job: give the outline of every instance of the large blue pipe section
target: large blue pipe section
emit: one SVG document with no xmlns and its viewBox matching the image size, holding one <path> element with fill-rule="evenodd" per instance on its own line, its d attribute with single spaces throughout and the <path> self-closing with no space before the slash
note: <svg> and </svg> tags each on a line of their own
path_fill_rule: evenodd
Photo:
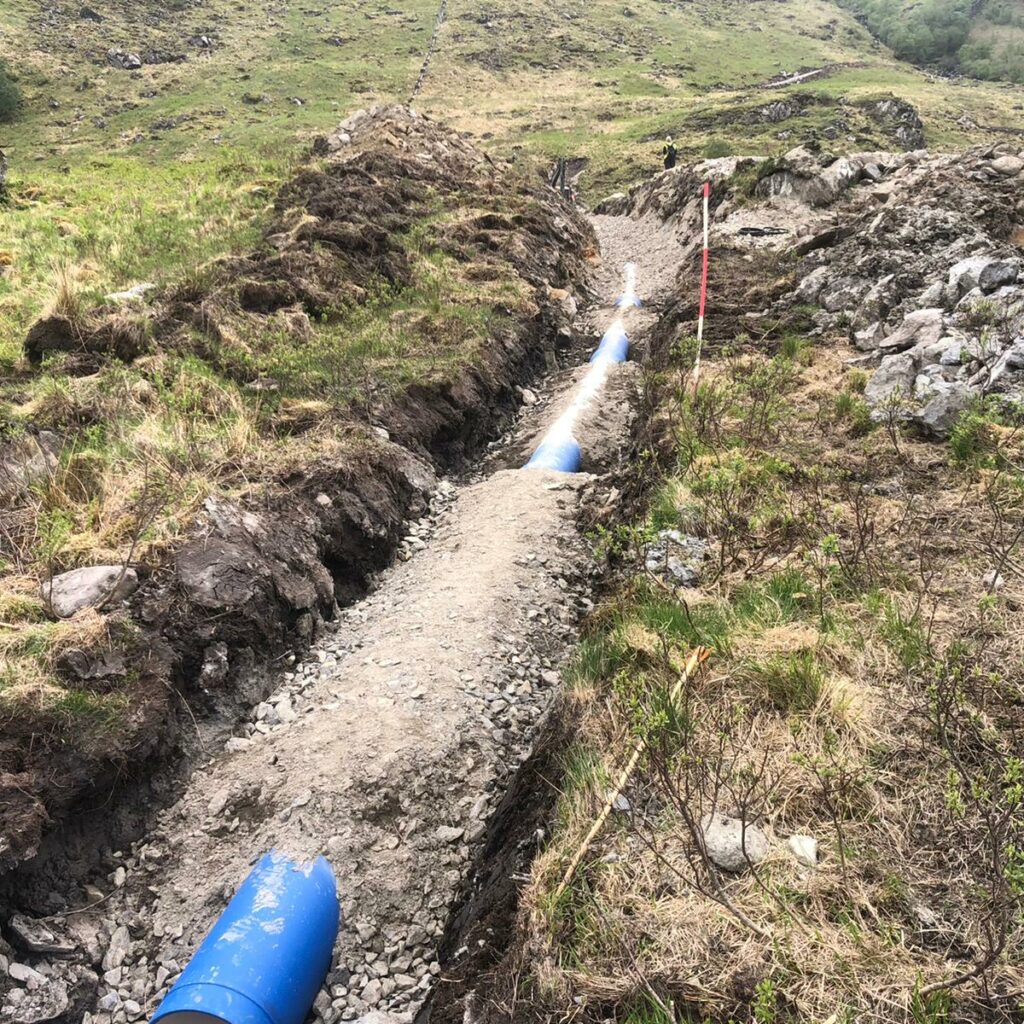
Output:
<svg viewBox="0 0 1024 1024">
<path fill-rule="evenodd" d="M 581 448 L 574 435 L 576 420 L 582 410 L 597 394 L 602 387 L 610 365 L 624 362 L 628 357 L 629 341 L 622 321 L 617 319 L 602 337 L 590 360 L 590 369 L 579 385 L 572 403 L 546 433 L 524 468 L 549 470 L 568 473 L 578 472 L 581 464 Z M 627 263 L 625 294 L 617 301 L 616 306 L 641 305 L 634 292 L 635 266 Z"/>
<path fill-rule="evenodd" d="M 581 450 L 579 444 L 573 436 L 567 435 L 560 437 L 546 436 L 524 467 L 528 469 L 543 469 L 571 473 L 578 472 L 581 461 Z"/>
<path fill-rule="evenodd" d="M 605 333 L 590 360 L 591 364 L 603 361 L 617 363 L 624 362 L 628 356 L 629 344 L 627 335 L 621 321 L 616 321 Z"/>
<path fill-rule="evenodd" d="M 297 865 L 279 851 L 271 851 L 257 864 L 228 905 L 154 1015 L 151 1024 L 214 1024 L 303 1024 L 328 971 L 339 926 L 339 906 L 333 871 L 323 857 L 308 865 Z"/>
</svg>

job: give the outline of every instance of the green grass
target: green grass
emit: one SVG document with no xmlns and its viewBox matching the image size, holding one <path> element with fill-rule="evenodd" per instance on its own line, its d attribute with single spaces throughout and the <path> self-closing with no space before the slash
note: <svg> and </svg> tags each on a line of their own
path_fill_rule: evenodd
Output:
<svg viewBox="0 0 1024 1024">
<path fill-rule="evenodd" d="M 818 704 L 822 695 L 825 678 L 824 673 L 815 653 L 810 651 L 803 651 L 795 653 L 773 656 L 763 661 L 747 662 L 742 673 L 754 683 L 755 693 L 761 693 L 779 711 L 785 713 L 796 713 L 812 711 Z"/>
<path fill-rule="evenodd" d="M 128 156 L 94 157 L 82 161 L 72 175 L 44 168 L 27 177 L 16 171 L 10 183 L 12 202 L 0 206 L 0 236 L 9 267 L 0 278 L 0 369 L 12 370 L 20 358 L 23 338 L 31 322 L 56 298 L 63 270 L 82 304 L 93 305 L 106 294 L 145 281 L 161 284 L 173 282 L 221 254 L 246 250 L 256 244 L 262 232 L 263 216 L 278 182 L 289 172 L 290 159 L 278 152 L 213 151 L 206 160 L 149 166 Z"/>
</svg>

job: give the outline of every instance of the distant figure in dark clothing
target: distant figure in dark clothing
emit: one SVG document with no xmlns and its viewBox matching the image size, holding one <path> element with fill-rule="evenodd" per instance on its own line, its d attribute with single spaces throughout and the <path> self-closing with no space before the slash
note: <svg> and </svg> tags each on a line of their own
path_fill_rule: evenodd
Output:
<svg viewBox="0 0 1024 1024">
<path fill-rule="evenodd" d="M 664 165 L 665 169 L 670 169 L 675 166 L 677 157 L 677 151 L 671 136 L 667 136 L 665 145 L 663 149 Z"/>
</svg>

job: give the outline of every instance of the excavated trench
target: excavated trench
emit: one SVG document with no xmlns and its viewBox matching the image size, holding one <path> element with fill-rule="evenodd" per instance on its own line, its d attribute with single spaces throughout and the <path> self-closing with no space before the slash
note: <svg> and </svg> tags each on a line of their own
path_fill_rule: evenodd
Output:
<svg viewBox="0 0 1024 1024">
<path fill-rule="evenodd" d="M 576 323 L 583 340 L 535 391 L 523 389 L 536 362 L 525 361 L 518 386 L 524 402 L 519 420 L 473 471 L 437 487 L 428 510 L 406 528 L 397 563 L 369 584 L 368 596 L 345 609 L 303 661 L 264 666 L 213 716 L 197 722 L 187 757 L 123 784 L 107 803 L 96 790 L 82 812 L 49 837 L 32 863 L 4 878 L 3 901 L 45 934 L 27 943 L 22 920 L 5 955 L 27 968 L 25 994 L 5 1015 L 18 1024 L 49 1020 L 122 1024 L 150 1015 L 257 856 L 275 846 L 300 859 L 326 853 L 338 876 L 344 918 L 333 967 L 316 1003 L 316 1017 L 329 1024 L 381 1009 L 407 1020 L 430 1016 L 432 994 L 439 991 L 438 1020 L 455 1013 L 459 986 L 436 983 L 485 968 L 487 951 L 500 950 L 515 902 L 516 876 L 535 851 L 534 835 L 552 800 L 560 729 L 559 674 L 599 574 L 578 523 L 613 514 L 634 439 L 639 386 L 635 364 L 621 365 L 578 421 L 584 472 L 574 476 L 517 469 L 569 400 L 593 341 L 619 312 L 613 308 L 626 259 L 638 260 L 643 293 L 646 236 L 619 218 L 596 218 L 605 254 L 598 285 L 604 305 L 593 305 Z M 645 309 L 623 314 L 638 357 L 654 317 Z M 651 290 L 670 284 L 651 267 Z M 485 959 L 464 955 L 470 941 Z"/>
</svg>

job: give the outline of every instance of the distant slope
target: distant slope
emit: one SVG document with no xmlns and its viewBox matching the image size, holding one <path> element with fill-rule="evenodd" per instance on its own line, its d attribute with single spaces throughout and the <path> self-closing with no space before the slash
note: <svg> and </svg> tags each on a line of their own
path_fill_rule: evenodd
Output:
<svg viewBox="0 0 1024 1024">
<path fill-rule="evenodd" d="M 766 82 L 803 69 L 829 68 L 828 80 L 802 84 L 832 100 L 831 113 L 815 105 L 819 129 L 844 122 L 837 101 L 891 92 L 919 108 L 930 145 L 960 145 L 988 138 L 964 128 L 964 115 L 979 126 L 1020 125 L 1009 95 L 995 90 L 946 87 L 893 58 L 852 14 L 829 0 L 566 0 L 554 6 L 540 0 L 467 0 L 450 4 L 419 107 L 503 145 L 520 143 L 554 153 L 571 147 L 603 167 L 602 181 L 625 181 L 640 169 L 638 141 L 647 162 L 652 139 L 671 132 L 694 154 L 708 147 L 778 148 L 778 127 L 756 120 L 752 129 L 735 105 L 756 100 Z M 76 0 L 28 0 L 5 11 L 0 28 L 0 56 L 17 73 L 26 101 L 21 122 L 0 132 L 13 167 L 41 160 L 64 162 L 74 153 L 125 152 L 154 163 L 197 158 L 227 146 L 280 150 L 329 127 L 347 110 L 376 103 L 408 100 L 437 15 L 437 0 L 253 0 L 95 0 L 86 7 Z M 984 0 L 969 45 L 983 48 L 985 27 L 1004 7 L 1015 18 L 1024 0 Z M 840 0 L 851 6 L 911 7 L 909 0 Z M 840 148 L 863 148 L 873 142 L 860 125 Z M 916 0 L 921 7 L 964 6 L 971 0 Z"/>
<path fill-rule="evenodd" d="M 13 124 L 0 124 L 0 149 L 6 153 L 14 202 L 0 207 L 0 372 L 18 363 L 25 328 L 58 293 L 53 267 L 62 267 L 95 298 L 142 281 L 165 282 L 258 238 L 269 192 L 316 137 L 357 108 L 409 100 L 438 14 L 438 0 L 44 0 L 0 1 L 0 59 L 15 75 L 23 101 Z M 1020 89 L 1007 84 L 941 80 L 897 59 L 836 0 L 560 0 L 451 0 L 415 109 L 455 125 L 495 151 L 571 157 L 583 198 L 595 200 L 658 169 L 663 136 L 673 134 L 683 159 L 743 152 L 776 155 L 798 144 L 819 144 L 837 152 L 907 146 L 893 125 L 875 115 L 878 103 L 892 96 L 916 109 L 926 146 L 947 150 L 1014 137 L 1022 125 Z"/>
<path fill-rule="evenodd" d="M 868 28 L 900 58 L 922 65 L 930 65 L 979 78 L 1024 83 L 1024 0 L 839 0 L 840 4 L 858 16 Z"/>
</svg>

